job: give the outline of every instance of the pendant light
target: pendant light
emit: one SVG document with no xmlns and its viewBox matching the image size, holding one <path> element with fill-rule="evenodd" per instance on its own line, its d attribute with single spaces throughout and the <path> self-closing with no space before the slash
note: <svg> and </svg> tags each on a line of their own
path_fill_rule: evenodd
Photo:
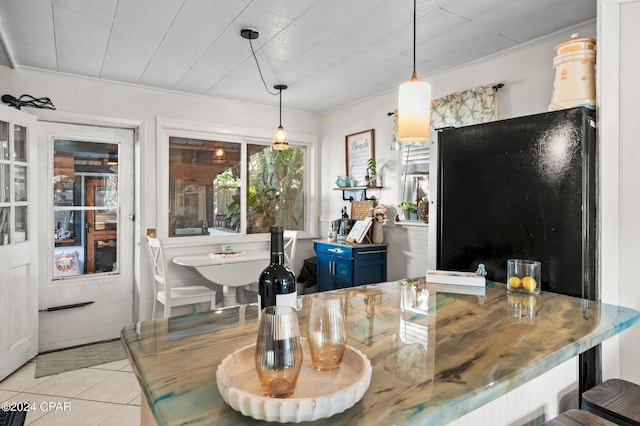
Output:
<svg viewBox="0 0 640 426">
<path fill-rule="evenodd" d="M 413 21 L 413 72 L 411 77 L 408 82 L 401 84 L 399 88 L 398 119 L 398 140 L 401 142 L 423 142 L 429 139 L 430 122 L 431 87 L 429 83 L 421 82 L 417 77 L 415 64 L 416 60 L 416 0 L 414 0 Z"/>
<path fill-rule="evenodd" d="M 279 125 L 274 134 L 272 149 L 275 150 L 288 150 L 288 137 L 286 132 L 282 125 L 282 90 L 288 89 L 288 86 L 283 84 L 274 85 L 274 89 L 279 91 L 280 104 L 279 108 L 280 120 Z M 272 95 L 277 95 L 274 93 L 269 90 L 261 72 L 259 63 L 252 45 L 252 40 L 258 39 L 259 35 L 258 31 L 254 29 L 246 28 L 241 30 L 241 37 L 248 40 L 250 45 L 252 54 L 256 63 L 262 81 L 267 92 Z"/>
<path fill-rule="evenodd" d="M 226 155 L 224 150 L 222 147 L 218 147 L 214 150 L 213 159 L 214 164 L 221 164 L 226 163 Z"/>
<path fill-rule="evenodd" d="M 286 88 L 289 86 L 280 84 L 281 85 L 275 85 L 274 88 L 279 91 L 280 104 L 279 108 L 280 114 L 280 120 L 279 125 L 275 132 L 273 142 L 272 149 L 277 150 L 288 150 L 288 137 L 286 132 L 282 125 L 282 90 L 288 89 Z"/>
</svg>

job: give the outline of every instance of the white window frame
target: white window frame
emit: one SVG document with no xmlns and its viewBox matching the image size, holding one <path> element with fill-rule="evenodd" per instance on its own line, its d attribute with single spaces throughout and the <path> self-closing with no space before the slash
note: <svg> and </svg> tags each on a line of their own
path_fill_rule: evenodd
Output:
<svg viewBox="0 0 640 426">
<path fill-rule="evenodd" d="M 246 222 L 244 215 L 240 233 L 223 235 L 168 237 L 169 178 L 169 137 L 175 137 L 214 140 L 243 144 L 241 160 L 241 179 L 243 183 L 242 191 L 244 192 L 247 184 L 246 144 L 261 144 L 270 145 L 273 137 L 273 129 L 267 130 L 243 127 L 237 127 L 161 117 L 157 117 L 157 160 L 156 167 L 157 185 L 156 234 L 159 238 L 167 241 L 170 247 L 235 243 L 239 242 L 268 241 L 269 234 L 246 234 Z M 303 146 L 306 150 L 304 164 L 305 229 L 301 232 L 298 238 L 317 236 L 317 217 L 311 212 L 316 212 L 319 200 L 317 196 L 317 136 L 303 133 L 288 132 L 290 146 Z M 241 211 L 246 215 L 246 198 L 243 194 L 241 198 Z"/>
</svg>

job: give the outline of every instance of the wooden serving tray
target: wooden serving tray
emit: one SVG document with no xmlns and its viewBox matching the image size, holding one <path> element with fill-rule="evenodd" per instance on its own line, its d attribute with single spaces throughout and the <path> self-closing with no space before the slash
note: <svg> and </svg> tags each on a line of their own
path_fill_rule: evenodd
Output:
<svg viewBox="0 0 640 426">
<path fill-rule="evenodd" d="M 361 351 L 347 345 L 340 368 L 331 372 L 319 372 L 313 367 L 307 341 L 302 337 L 303 357 L 303 364 L 295 391 L 289 398 L 271 398 L 263 395 L 255 365 L 255 344 L 244 347 L 227 356 L 222 362 L 216 372 L 217 386 L 225 402 L 235 410 L 255 419 L 276 422 L 294 422 L 311 421 L 332 416 L 351 407 L 362 398 L 369 386 L 372 372 L 370 361 Z"/>
</svg>

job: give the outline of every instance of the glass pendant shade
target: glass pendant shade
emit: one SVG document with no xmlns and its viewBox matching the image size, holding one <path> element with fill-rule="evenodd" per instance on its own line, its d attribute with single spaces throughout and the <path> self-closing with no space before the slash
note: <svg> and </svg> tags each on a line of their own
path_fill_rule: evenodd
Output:
<svg viewBox="0 0 640 426">
<path fill-rule="evenodd" d="M 286 132 L 284 128 L 280 125 L 276 130 L 274 135 L 272 148 L 275 150 L 284 150 L 288 149 L 288 137 Z"/>
<path fill-rule="evenodd" d="M 411 79 L 407 82 L 400 85 L 399 90 L 398 117 L 398 135 L 397 139 L 401 142 L 423 142 L 428 140 L 430 132 L 430 117 L 431 87 L 429 83 L 420 81 L 414 71 Z"/>
<path fill-rule="evenodd" d="M 282 90 L 288 89 L 288 85 L 279 84 L 281 85 L 275 85 L 274 88 L 279 91 L 279 114 L 280 116 L 279 125 L 274 134 L 272 149 L 275 150 L 287 150 L 289 146 L 288 143 L 288 137 L 286 132 L 282 125 Z"/>
</svg>

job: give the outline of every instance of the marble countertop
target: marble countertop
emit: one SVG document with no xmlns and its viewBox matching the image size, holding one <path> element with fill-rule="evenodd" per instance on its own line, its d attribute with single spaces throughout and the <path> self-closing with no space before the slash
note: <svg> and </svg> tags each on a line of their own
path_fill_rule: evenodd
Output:
<svg viewBox="0 0 640 426">
<path fill-rule="evenodd" d="M 314 423 L 333 424 L 401 425 L 406 424 L 446 424 L 496 398 L 638 322 L 640 315 L 634 310 L 546 292 L 536 296 L 508 296 L 505 285 L 489 282 L 485 291 L 473 289 L 474 294 L 464 294 L 464 288 L 435 288 L 418 278 L 412 287 L 396 281 L 335 291 L 345 294 L 347 302 L 348 344 L 362 351 L 371 361 L 373 369 L 371 384 L 361 401 L 345 412 Z M 258 308 L 252 304 L 208 312 L 132 324 L 122 329 L 122 339 L 145 398 L 158 424 L 211 424 L 213 418 L 216 425 L 264 424 L 232 410 L 222 399 L 217 389 L 215 373 L 218 365 L 226 355 L 256 340 Z M 310 299 L 306 296 L 300 299 L 299 319 L 302 334 L 305 335 Z"/>
</svg>

